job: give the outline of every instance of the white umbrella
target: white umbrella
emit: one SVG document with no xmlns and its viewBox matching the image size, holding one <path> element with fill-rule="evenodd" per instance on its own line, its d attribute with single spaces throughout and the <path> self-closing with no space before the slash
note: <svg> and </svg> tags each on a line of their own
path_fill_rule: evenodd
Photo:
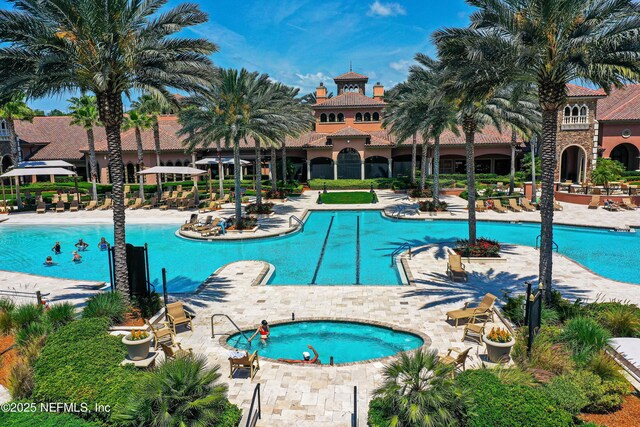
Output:
<svg viewBox="0 0 640 427">
<path fill-rule="evenodd" d="M 150 168 L 143 170 L 137 173 L 141 175 L 156 174 L 165 174 L 188 175 L 198 175 L 205 174 L 207 171 L 191 167 L 181 166 L 155 166 Z"/>
<path fill-rule="evenodd" d="M 0 178 L 10 178 L 14 177 L 16 178 L 23 176 L 45 175 L 49 176 L 54 175 L 75 176 L 76 177 L 75 184 L 76 193 L 78 201 L 80 201 L 79 193 L 77 183 L 77 175 L 75 172 L 59 167 L 29 167 L 25 168 L 16 168 L 1 175 Z M 1 180 L 3 197 L 6 206 L 6 197 L 4 187 L 4 180 Z"/>
<path fill-rule="evenodd" d="M 219 159 L 217 158 L 212 157 L 210 158 L 204 158 L 195 162 L 196 165 L 209 165 L 216 164 L 216 166 L 219 162 Z M 222 164 L 234 164 L 234 160 L 233 157 L 223 157 L 220 159 L 222 162 Z M 240 159 L 240 164 L 243 165 L 247 165 L 251 164 L 251 162 L 246 160 Z"/>
<path fill-rule="evenodd" d="M 18 168 L 35 168 L 56 167 L 74 167 L 74 165 L 62 160 L 47 160 L 45 161 L 25 161 L 18 163 Z"/>
</svg>

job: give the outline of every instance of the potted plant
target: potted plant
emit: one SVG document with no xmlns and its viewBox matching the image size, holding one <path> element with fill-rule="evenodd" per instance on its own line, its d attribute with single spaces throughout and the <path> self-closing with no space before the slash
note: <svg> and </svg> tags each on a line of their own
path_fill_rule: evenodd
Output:
<svg viewBox="0 0 640 427">
<path fill-rule="evenodd" d="M 148 357 L 150 348 L 150 343 L 153 337 L 147 331 L 141 330 L 133 330 L 131 333 L 123 337 L 122 342 L 127 346 L 128 354 L 128 358 L 135 361 L 142 360 Z"/>
<path fill-rule="evenodd" d="M 505 329 L 501 328 L 492 328 L 491 331 L 483 336 L 483 341 L 485 342 L 487 349 L 487 354 L 490 361 L 494 363 L 508 362 L 511 349 L 515 343 L 513 336 Z"/>
</svg>

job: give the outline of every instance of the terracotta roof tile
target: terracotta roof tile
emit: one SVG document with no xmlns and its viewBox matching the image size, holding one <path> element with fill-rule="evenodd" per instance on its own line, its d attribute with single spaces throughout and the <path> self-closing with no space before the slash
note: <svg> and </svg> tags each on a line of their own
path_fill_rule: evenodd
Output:
<svg viewBox="0 0 640 427">
<path fill-rule="evenodd" d="M 628 85 L 622 88 L 613 88 L 610 94 L 605 98 L 598 101 L 597 107 L 596 120 L 601 121 L 632 120 L 640 120 L 640 85 L 639 84 Z"/>
<path fill-rule="evenodd" d="M 181 127 L 176 116 L 161 116 L 159 119 L 159 126 L 161 146 L 163 150 L 172 151 L 184 151 L 185 149 L 182 143 L 186 137 L 178 137 L 177 132 Z M 137 152 L 137 143 L 135 137 L 135 129 L 130 129 L 121 133 L 122 147 L 123 152 Z M 144 151 L 155 151 L 155 145 L 152 128 L 142 131 L 142 142 Z M 107 142 L 105 138 L 101 140 L 96 140 L 96 152 L 107 152 Z"/>
<path fill-rule="evenodd" d="M 345 73 L 334 78 L 334 81 L 344 81 L 363 80 L 368 81 L 368 76 L 367 76 L 353 72 L 354 71 L 350 71 L 346 73 Z"/>
<path fill-rule="evenodd" d="M 344 92 L 344 93 L 312 106 L 316 109 L 340 107 L 384 107 L 386 103 L 355 92 Z"/>
<path fill-rule="evenodd" d="M 603 89 L 592 89 L 572 84 L 567 84 L 567 97 L 603 97 L 607 95 Z"/>
<path fill-rule="evenodd" d="M 346 126 L 338 131 L 331 134 L 331 136 L 339 137 L 342 136 L 346 137 L 347 136 L 360 136 L 367 137 L 371 135 L 368 133 L 352 127 L 350 126 Z"/>
</svg>

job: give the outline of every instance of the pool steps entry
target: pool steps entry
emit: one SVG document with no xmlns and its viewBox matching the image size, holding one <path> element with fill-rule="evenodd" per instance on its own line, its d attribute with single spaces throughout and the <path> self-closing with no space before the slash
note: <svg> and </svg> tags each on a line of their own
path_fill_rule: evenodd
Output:
<svg viewBox="0 0 640 427">
<path fill-rule="evenodd" d="M 336 216 L 332 216 L 327 230 L 321 251 L 316 267 L 314 273 L 312 280 L 310 284 L 315 285 L 317 280 L 317 278 L 320 268 L 325 252 L 326 248 L 329 238 L 330 233 L 335 217 Z"/>
<path fill-rule="evenodd" d="M 244 333 L 238 326 L 228 315 L 220 313 L 217 313 L 212 315 L 210 320 L 211 322 L 211 338 L 215 338 L 214 329 L 214 318 L 218 316 L 222 316 L 227 318 L 245 339 L 249 344 L 249 340 Z"/>
</svg>

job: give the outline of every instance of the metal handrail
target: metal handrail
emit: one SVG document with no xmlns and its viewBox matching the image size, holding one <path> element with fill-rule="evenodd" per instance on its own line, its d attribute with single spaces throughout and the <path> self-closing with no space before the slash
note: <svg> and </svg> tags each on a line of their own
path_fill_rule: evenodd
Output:
<svg viewBox="0 0 640 427">
<path fill-rule="evenodd" d="M 301 231 L 304 231 L 304 222 L 296 216 L 295 215 L 291 215 L 289 218 L 289 227 L 291 227 L 291 221 L 292 219 L 296 221 L 301 227 Z"/>
<path fill-rule="evenodd" d="M 358 412 L 357 403 L 357 386 L 354 386 L 354 409 L 352 417 L 352 427 L 357 427 L 358 425 L 358 417 L 357 410 Z"/>
<path fill-rule="evenodd" d="M 42 297 L 46 297 L 50 295 L 50 293 L 42 293 L 39 291 L 32 292 L 12 290 L 0 289 L 0 296 L 4 296 L 26 298 L 35 298 L 40 305 L 42 301 Z"/>
<path fill-rule="evenodd" d="M 258 419 L 261 419 L 261 410 L 260 387 L 260 383 L 258 383 L 254 391 L 249 411 L 247 420 L 246 427 L 254 427 L 256 424 Z M 253 411 L 256 398 L 257 395 L 257 399 L 258 405 L 256 414 L 258 418 L 254 418 L 254 414 Z"/>
<path fill-rule="evenodd" d="M 411 246 L 406 242 L 402 244 L 392 252 L 391 257 L 391 266 L 393 266 L 394 265 L 396 256 L 398 255 L 405 250 L 409 250 L 409 258 L 411 259 L 412 254 L 411 253 Z"/>
<path fill-rule="evenodd" d="M 228 315 L 220 313 L 216 313 L 218 314 L 213 314 L 211 317 L 211 329 L 212 333 L 211 338 L 215 338 L 214 327 L 214 318 L 218 316 L 223 316 L 227 318 L 240 333 L 247 341 L 249 344 L 250 342 L 249 340 L 244 333 L 238 326 Z"/>
<path fill-rule="evenodd" d="M 538 249 L 539 247 L 539 243 L 541 238 L 541 234 L 536 237 L 536 240 L 535 249 Z M 558 244 L 554 241 L 552 239 L 552 245 L 556 252 L 559 252 L 559 248 Z"/>
</svg>

